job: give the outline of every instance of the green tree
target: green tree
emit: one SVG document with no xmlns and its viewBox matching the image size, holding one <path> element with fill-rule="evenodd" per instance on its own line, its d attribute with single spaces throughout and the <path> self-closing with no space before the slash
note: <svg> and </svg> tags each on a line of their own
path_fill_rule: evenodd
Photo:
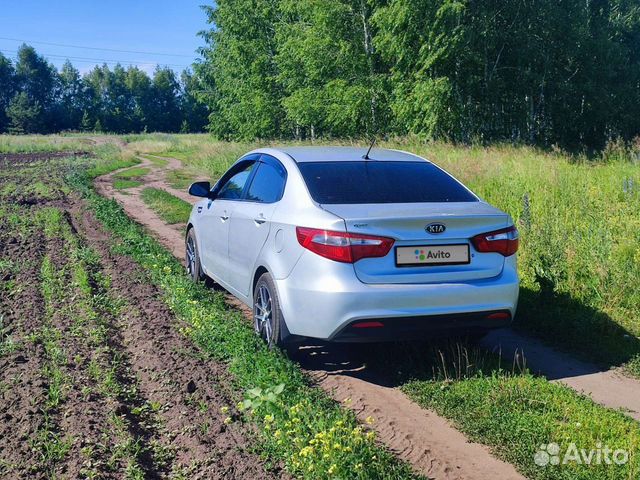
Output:
<svg viewBox="0 0 640 480">
<path fill-rule="evenodd" d="M 629 99 L 638 107 L 638 48 L 639 6 L 628 1 L 593 0 L 589 1 L 517 0 L 475 2 L 464 0 L 392 0 L 374 13 L 373 23 L 378 28 L 374 43 L 388 66 L 393 90 L 392 105 L 397 133 L 409 132 L 468 141 L 477 138 L 488 141 L 497 139 L 522 140 L 534 143 L 601 146 L 611 132 L 629 137 L 638 132 L 637 126 L 623 110 L 630 111 Z"/>
<path fill-rule="evenodd" d="M 83 113 L 87 107 L 88 99 L 80 74 L 67 59 L 59 74 L 57 98 L 55 104 L 55 124 L 56 130 L 78 129 L 82 120 Z"/>
<path fill-rule="evenodd" d="M 174 132 L 179 130 L 181 123 L 181 119 L 178 96 L 180 91 L 180 86 L 173 69 L 157 67 L 154 73 L 152 83 L 153 100 L 152 107 L 152 114 L 148 120 L 148 128 L 152 131 Z"/>
<path fill-rule="evenodd" d="M 208 93 L 201 98 L 206 99 L 211 110 L 209 129 L 219 136 L 241 138 L 272 137 L 281 134 L 284 112 L 280 102 L 281 94 L 277 80 L 275 25 L 279 14 L 277 0 L 220 0 L 213 6 L 203 7 L 212 28 L 201 33 L 206 45 L 200 50 L 205 61 L 195 66 L 197 74 L 206 79 L 213 80 L 207 83 Z"/>
<path fill-rule="evenodd" d="M 82 132 L 86 132 L 91 131 L 92 127 L 91 128 L 92 124 L 91 118 L 87 110 L 86 112 L 86 109 L 83 113 L 80 125 L 80 129 Z"/>
<path fill-rule="evenodd" d="M 6 114 L 6 110 L 15 93 L 16 84 L 15 83 L 15 70 L 10 60 L 0 53 L 0 133 L 6 130 L 8 126 L 9 120 Z"/>
<path fill-rule="evenodd" d="M 369 5 L 364 0 L 281 0 L 282 20 L 276 26 L 278 80 L 283 88 L 284 97 L 282 101 L 290 127 L 299 135 L 300 130 L 313 137 L 317 134 L 336 136 L 362 135 L 375 129 L 376 114 L 383 109 L 381 83 L 376 80 L 375 57 L 371 41 Z"/>
<path fill-rule="evenodd" d="M 39 133 L 43 131 L 42 118 L 42 109 L 39 102 L 33 99 L 25 92 L 18 92 L 10 102 L 6 110 L 9 121 L 9 132 L 15 134 Z"/>
<path fill-rule="evenodd" d="M 179 106 L 183 120 L 181 126 L 181 132 L 186 133 L 191 133 L 204 131 L 208 121 L 209 110 L 206 103 L 200 100 L 204 87 L 200 78 L 192 73 L 190 70 L 184 70 L 181 75 L 181 91 L 179 99 L 180 104 Z"/>
<path fill-rule="evenodd" d="M 37 54 L 34 48 L 23 44 L 19 49 L 17 55 L 17 60 L 15 68 L 16 88 L 19 92 L 26 94 L 26 99 L 22 96 L 16 100 L 15 109 L 24 109 L 23 114 L 33 114 L 37 112 L 38 118 L 28 122 L 31 128 L 37 125 L 37 133 L 44 133 L 55 130 L 55 120 L 54 116 L 55 102 L 55 95 L 58 78 L 56 69 L 43 57 Z"/>
<path fill-rule="evenodd" d="M 126 86 L 132 98 L 133 108 L 130 127 L 130 131 L 141 132 L 146 128 L 150 121 L 153 121 L 154 112 L 153 107 L 154 97 L 154 93 L 151 80 L 145 72 L 136 67 L 128 67 L 126 74 Z"/>
</svg>

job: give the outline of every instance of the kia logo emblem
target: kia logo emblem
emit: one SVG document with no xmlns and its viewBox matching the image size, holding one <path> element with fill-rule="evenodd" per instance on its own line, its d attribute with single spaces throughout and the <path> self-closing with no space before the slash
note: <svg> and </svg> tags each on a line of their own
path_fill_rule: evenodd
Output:
<svg viewBox="0 0 640 480">
<path fill-rule="evenodd" d="M 425 227 L 425 231 L 428 233 L 433 234 L 439 234 L 443 233 L 446 229 L 445 225 L 441 223 L 431 223 Z"/>
</svg>

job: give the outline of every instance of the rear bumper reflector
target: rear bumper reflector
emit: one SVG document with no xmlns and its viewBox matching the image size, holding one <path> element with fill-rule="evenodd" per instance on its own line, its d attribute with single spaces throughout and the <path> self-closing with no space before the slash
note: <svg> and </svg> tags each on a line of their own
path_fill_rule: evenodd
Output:
<svg viewBox="0 0 640 480">
<path fill-rule="evenodd" d="M 490 314 L 486 316 L 487 319 L 498 320 L 505 320 L 510 319 L 510 314 L 505 312 L 496 312 Z"/>
<path fill-rule="evenodd" d="M 384 323 L 377 321 L 369 321 L 365 322 L 360 322 L 350 325 L 354 328 L 379 328 L 384 327 Z"/>
</svg>

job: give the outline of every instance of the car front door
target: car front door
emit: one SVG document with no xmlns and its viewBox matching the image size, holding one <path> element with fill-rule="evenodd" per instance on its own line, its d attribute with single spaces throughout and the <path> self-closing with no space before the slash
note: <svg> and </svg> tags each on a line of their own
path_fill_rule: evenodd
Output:
<svg viewBox="0 0 640 480">
<path fill-rule="evenodd" d="M 206 273 L 224 286 L 228 283 L 228 253 L 230 221 L 237 205 L 241 199 L 256 163 L 256 158 L 247 158 L 239 162 L 228 172 L 224 175 L 212 191 L 214 199 L 209 201 L 204 207 L 203 218 L 199 229 L 202 263 Z"/>
<path fill-rule="evenodd" d="M 236 204 L 230 223 L 228 277 L 230 287 L 243 296 L 248 297 L 250 294 L 253 270 L 259 255 L 269 235 L 271 224 L 271 219 L 283 194 L 286 181 L 286 169 L 276 158 L 263 154 L 257 164 L 243 201 Z"/>
</svg>

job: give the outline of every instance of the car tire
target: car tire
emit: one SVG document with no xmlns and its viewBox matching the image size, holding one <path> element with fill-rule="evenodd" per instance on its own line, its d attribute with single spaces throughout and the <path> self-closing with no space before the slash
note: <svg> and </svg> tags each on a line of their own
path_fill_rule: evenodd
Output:
<svg viewBox="0 0 640 480">
<path fill-rule="evenodd" d="M 264 273 L 258 280 L 254 289 L 253 302 L 253 322 L 255 331 L 267 344 L 269 348 L 280 347 L 285 347 L 285 343 L 283 339 L 283 331 L 282 326 L 284 322 L 274 280 L 269 273 Z"/>
<path fill-rule="evenodd" d="M 194 228 L 191 228 L 188 232 L 185 241 L 185 253 L 186 269 L 188 274 L 194 282 L 200 282 L 205 281 L 206 277 L 202 269 Z"/>
</svg>

